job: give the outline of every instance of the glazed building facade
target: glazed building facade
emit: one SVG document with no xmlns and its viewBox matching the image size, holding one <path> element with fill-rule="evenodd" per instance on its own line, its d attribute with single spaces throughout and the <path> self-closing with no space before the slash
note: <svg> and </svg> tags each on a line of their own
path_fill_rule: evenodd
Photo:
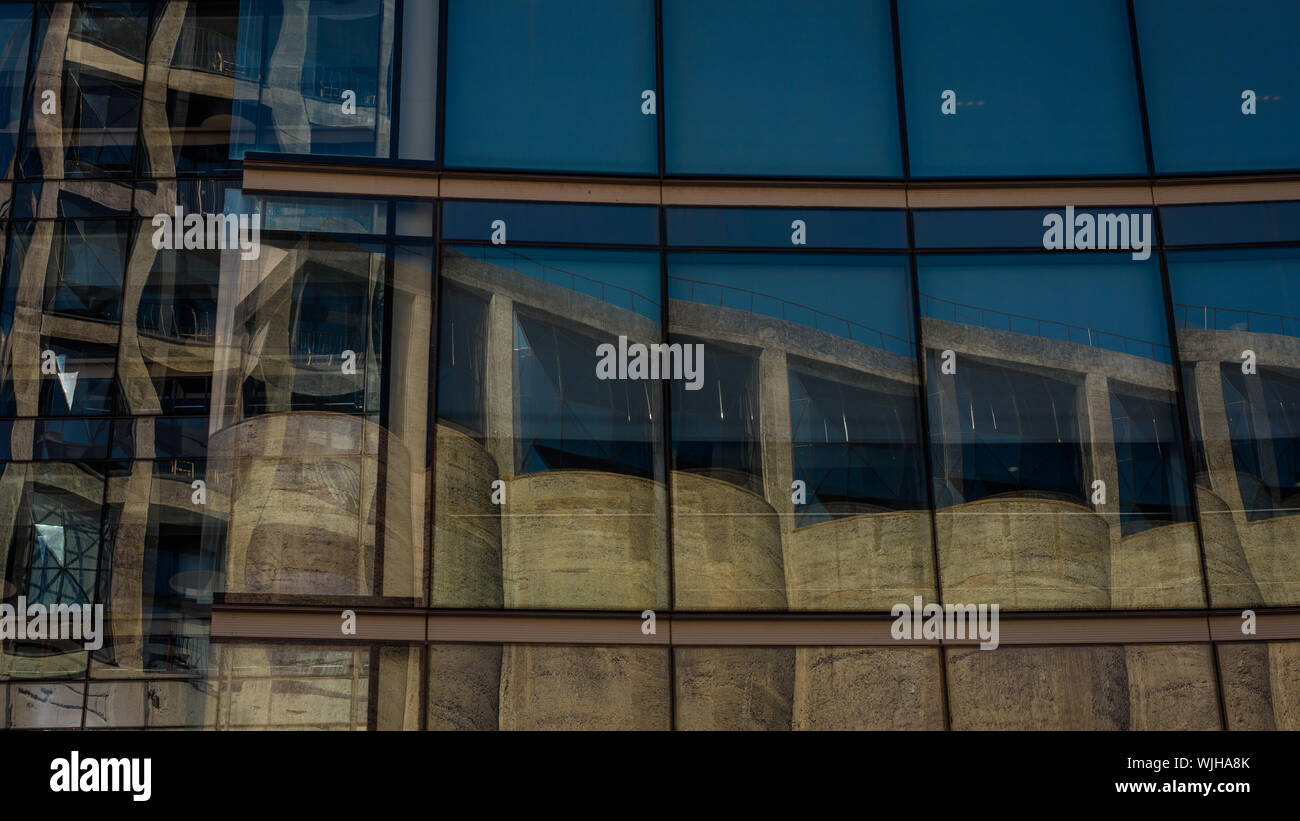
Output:
<svg viewBox="0 0 1300 821">
<path fill-rule="evenodd" d="M 4 603 L 105 605 L 104 647 L 6 639 L 0 652 L 0 727 L 258 729 L 1298 729 L 1300 720 L 1300 95 L 1294 50 L 1300 16 L 1288 3 L 1256 1 L 1230 11 L 1208 4 L 1109 0 L 1070 10 L 1006 1 L 993 13 L 949 0 L 807 3 L 394 0 L 170 0 L 166 2 L 0 2 L 0 164 L 5 168 L 0 326 L 0 570 Z M 892 638 L 892 607 L 922 601 L 1000 606 L 1000 646 Z M 1049 248 L 1049 215 L 1076 216 L 1067 247 Z M 639 345 L 656 358 L 653 379 L 632 365 Z"/>
</svg>

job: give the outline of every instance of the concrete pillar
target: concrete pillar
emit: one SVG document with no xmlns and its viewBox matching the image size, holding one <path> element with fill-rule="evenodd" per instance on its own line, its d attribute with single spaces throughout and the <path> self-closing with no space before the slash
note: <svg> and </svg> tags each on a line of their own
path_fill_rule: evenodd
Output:
<svg viewBox="0 0 1300 821">
<path fill-rule="evenodd" d="M 1111 545 L 1118 545 L 1120 538 L 1120 483 L 1108 378 L 1102 373 L 1087 373 L 1084 378 L 1080 429 L 1087 437 L 1087 462 L 1083 479 L 1083 487 L 1089 506 L 1095 509 L 1111 528 Z M 1093 483 L 1098 480 L 1105 482 L 1106 504 L 1099 506 L 1092 503 Z"/>
<path fill-rule="evenodd" d="M 1212 491 L 1227 503 L 1235 524 L 1244 526 L 1246 519 L 1240 509 L 1242 497 L 1237 477 L 1223 392 L 1221 367 L 1218 361 L 1204 361 L 1196 363 L 1194 371 L 1201 429 L 1199 433 L 1203 444 Z"/>
<path fill-rule="evenodd" d="M 495 460 L 502 479 L 512 478 L 515 472 L 514 417 L 515 406 L 514 363 L 514 307 L 512 298 L 499 293 L 493 293 L 489 304 L 486 325 L 485 381 L 487 438 L 486 449 Z"/>
</svg>

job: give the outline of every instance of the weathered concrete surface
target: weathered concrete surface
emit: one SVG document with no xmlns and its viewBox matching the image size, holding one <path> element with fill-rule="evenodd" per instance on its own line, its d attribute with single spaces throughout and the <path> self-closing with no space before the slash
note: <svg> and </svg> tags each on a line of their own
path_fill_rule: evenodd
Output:
<svg viewBox="0 0 1300 821">
<path fill-rule="evenodd" d="M 713 648 L 677 647 L 675 651 L 677 713 L 677 730 L 788 730 L 792 728 L 795 679 L 795 648 L 765 648 L 735 647 Z"/>
<path fill-rule="evenodd" d="M 671 726 L 669 649 L 665 647 L 628 647 L 505 645 L 502 649 L 500 703 L 500 728 L 504 730 L 668 730 Z"/>
<path fill-rule="evenodd" d="M 1126 645 L 1125 651 L 1130 697 L 1130 730 L 1223 730 L 1220 720 L 1217 683 L 1214 676 L 1213 649 L 1209 644 L 1182 645 L 1164 644 Z"/>
<path fill-rule="evenodd" d="M 1111 555 L 1111 607 L 1115 609 L 1170 608 L 1196 608 L 1205 606 L 1196 526 L 1195 522 L 1180 522 L 1146 530 L 1120 539 L 1113 544 Z M 1118 526 L 1111 529 L 1112 538 L 1118 534 Z"/>
<path fill-rule="evenodd" d="M 1220 729 L 1216 687 L 1208 645 L 1005 647 L 990 651 L 963 648 L 946 650 L 952 729 Z"/>
<path fill-rule="evenodd" d="M 516 477 L 507 483 L 507 497 L 502 509 L 502 575 L 506 608 L 644 609 L 666 607 L 668 594 L 668 569 L 665 488 L 652 480 L 606 472 L 573 470 L 547 472 Z"/>
<path fill-rule="evenodd" d="M 880 648 L 800 647 L 796 649 L 793 709 L 793 728 L 797 730 L 866 730 L 943 729 L 944 709 L 940 673 L 940 650 L 929 647 Z"/>
<path fill-rule="evenodd" d="M 758 495 L 728 482 L 675 470 L 672 477 L 675 608 L 691 610 L 781 610 L 786 608 L 786 593 L 779 520 L 774 510 Z"/>
<path fill-rule="evenodd" d="M 367 722 L 369 667 L 369 649 L 271 646 L 251 644 L 219 644 L 214 646 L 214 668 L 218 681 L 217 729 L 365 729 Z"/>
<path fill-rule="evenodd" d="M 1088 507 L 1064 501 L 997 497 L 941 509 L 936 515 L 940 573 L 944 601 L 966 603 L 998 603 L 1002 609 L 1104 609 L 1110 605 L 1110 526 Z"/>
<path fill-rule="evenodd" d="M 1261 605 L 1263 597 L 1241 543 L 1239 531 L 1234 521 L 1233 513 L 1222 497 L 1207 488 L 1197 485 L 1196 490 L 1211 602 L 1212 607 L 1248 607 Z"/>
<path fill-rule="evenodd" d="M 1300 641 L 1265 642 L 1259 641 L 1222 642 L 1217 646 L 1228 726 L 1231 730 L 1300 730 Z"/>
<path fill-rule="evenodd" d="M 935 596 L 930 515 L 925 509 L 852 516 L 800 528 L 786 535 L 785 567 L 790 610 L 887 610 L 898 602 L 910 602 L 915 594 L 930 602 Z"/>
<path fill-rule="evenodd" d="M 433 606 L 457 608 L 499 608 L 503 606 L 500 508 L 491 502 L 491 483 L 499 477 L 495 460 L 471 437 L 442 425 L 437 425 L 434 535 L 430 598 Z"/>
<path fill-rule="evenodd" d="M 499 704 L 501 683 L 502 647 L 496 644 L 478 645 L 429 645 L 429 668 L 427 730 L 495 730 L 499 728 Z"/>
</svg>

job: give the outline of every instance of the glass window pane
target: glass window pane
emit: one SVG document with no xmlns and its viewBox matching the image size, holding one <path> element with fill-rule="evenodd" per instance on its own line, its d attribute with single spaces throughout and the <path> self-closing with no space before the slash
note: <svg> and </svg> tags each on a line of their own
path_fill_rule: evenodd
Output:
<svg viewBox="0 0 1300 821">
<path fill-rule="evenodd" d="M 1195 607 L 1203 604 L 1199 554 L 1175 396 L 1175 380 L 1160 273 L 1156 259 L 1133 260 L 1129 254 L 1039 253 L 1010 255 L 925 255 L 918 258 L 928 389 L 928 404 L 940 567 L 946 601 L 999 602 L 1004 609 L 1077 609 Z"/>
<path fill-rule="evenodd" d="M 142 100 L 140 162 L 142 175 L 160 177 L 202 174 L 238 170 L 230 155 L 230 127 L 235 83 L 240 3 L 236 0 L 207 0 L 203 2 L 178 2 L 162 7 L 150 34 L 149 63 Z"/>
<path fill-rule="evenodd" d="M 139 124 L 150 4 L 143 2 L 83 2 L 39 5 L 34 65 L 41 69 L 33 74 L 29 83 L 28 120 L 19 171 L 21 177 L 52 179 L 86 177 L 131 176 L 135 170 L 136 133 Z M 53 106 L 54 114 L 45 113 L 46 105 Z"/>
<path fill-rule="evenodd" d="M 667 606 L 668 584 L 662 381 L 630 370 L 628 356 L 662 342 L 659 255 L 654 251 L 457 244 L 444 244 L 440 266 L 439 370 L 435 525 L 432 598 L 437 606 L 531 608 L 638 609 Z M 602 237 L 591 230 L 586 241 Z"/>
<path fill-rule="evenodd" d="M 1300 169 L 1300 145 L 1294 137 L 1300 129 L 1300 74 L 1296 69 L 1296 43 L 1300 36 L 1300 7 L 1288 0 L 1246 0 L 1228 5 L 1202 0 L 1145 0 L 1133 4 L 1141 53 L 1147 111 L 1156 174 L 1284 170 Z"/>
<path fill-rule="evenodd" d="M 1123 0 L 1107 0 L 1085 4 L 1046 4 L 1030 0 L 1000 2 L 995 15 L 983 6 L 957 0 L 909 0 L 898 5 L 901 52 L 911 175 L 915 177 L 1000 177 L 1146 174 L 1146 165 L 1127 13 Z"/>
<path fill-rule="evenodd" d="M 393 53 L 395 18 L 395 0 L 304 0 L 287 4 L 272 0 L 246 0 L 240 4 L 238 55 L 235 61 L 235 103 L 230 135 L 231 158 L 241 159 L 247 151 L 358 157 L 390 157 Z"/>
<path fill-rule="evenodd" d="M 889 4 L 880 0 L 819 0 L 792 6 L 772 0 L 739 4 L 725 0 L 665 0 L 663 5 L 666 167 L 671 174 L 761 175 L 795 177 L 836 176 L 878 178 L 900 177 L 902 170 Z"/>
<path fill-rule="evenodd" d="M 675 606 L 685 609 L 826 610 L 888 609 L 896 602 L 933 591 L 930 521 L 920 429 L 918 378 L 907 261 L 895 255 L 757 254 L 719 252 L 669 253 L 670 341 L 683 346 L 683 357 L 695 366 L 691 378 L 670 382 L 675 590 Z"/>
<path fill-rule="evenodd" d="M 612 173 L 655 173 L 657 169 L 656 75 L 654 3 L 649 0 L 628 0 L 618 3 L 584 0 L 562 3 L 535 3 L 524 0 L 477 0 L 450 3 L 448 11 L 445 147 L 447 164 L 458 167 L 580 171 Z"/>
<path fill-rule="evenodd" d="M 808 208 L 804 209 L 756 208 L 671 207 L 666 209 L 668 244 L 679 247 L 819 248 L 832 249 L 865 248 L 880 249 L 905 249 L 907 245 L 906 214 L 901 210 Z"/>
<path fill-rule="evenodd" d="M 1196 494 L 1206 546 L 1212 604 L 1219 607 L 1286 606 L 1300 602 L 1300 585 L 1295 572 L 1294 547 L 1300 516 L 1300 253 L 1294 249 L 1238 249 L 1170 252 L 1168 258 L 1189 424 L 1196 453 Z"/>
<path fill-rule="evenodd" d="M 12 176 L 12 167 L 21 125 L 23 98 L 28 61 L 34 5 L 28 4 L 0 6 L 0 170 L 6 179 Z"/>
</svg>

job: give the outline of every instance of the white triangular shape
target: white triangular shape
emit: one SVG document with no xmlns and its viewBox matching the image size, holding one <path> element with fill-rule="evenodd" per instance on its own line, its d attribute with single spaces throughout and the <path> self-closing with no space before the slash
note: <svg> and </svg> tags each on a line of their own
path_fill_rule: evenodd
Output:
<svg viewBox="0 0 1300 821">
<path fill-rule="evenodd" d="M 60 354 L 56 359 L 59 381 L 63 391 L 68 408 L 71 410 L 78 376 L 78 372 L 65 373 L 64 369 L 66 356 Z"/>
</svg>

